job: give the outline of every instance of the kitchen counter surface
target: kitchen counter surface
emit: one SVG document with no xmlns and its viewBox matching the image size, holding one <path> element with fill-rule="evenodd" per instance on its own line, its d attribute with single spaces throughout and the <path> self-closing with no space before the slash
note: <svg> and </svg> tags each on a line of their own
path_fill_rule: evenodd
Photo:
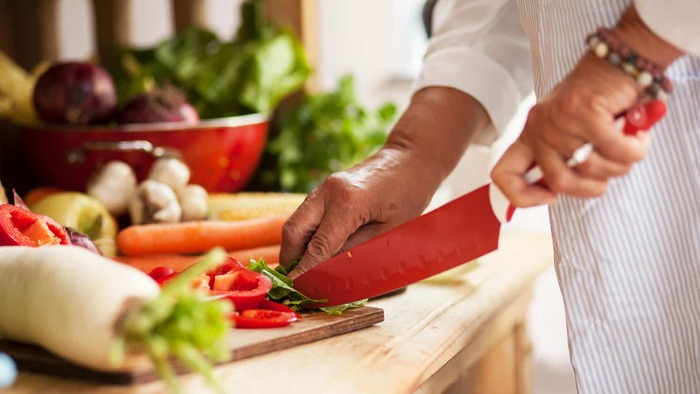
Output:
<svg viewBox="0 0 700 394">
<path fill-rule="evenodd" d="M 529 344 L 525 331 L 525 319 L 532 285 L 537 276 L 552 264 L 551 238 L 544 234 L 511 230 L 502 234 L 500 249 L 474 262 L 408 287 L 404 293 L 373 301 L 370 305 L 385 309 L 385 321 L 369 328 L 218 367 L 216 371 L 230 393 L 406 393 L 471 392 L 525 393 L 530 391 Z M 2 392 L 7 394 L 44 393 L 98 394 L 115 393 L 157 393 L 166 391 L 160 382 L 131 386 L 110 386 L 33 374 L 21 373 L 15 385 Z M 199 376 L 187 375 L 179 378 L 184 393 L 206 393 L 211 392 Z"/>
</svg>

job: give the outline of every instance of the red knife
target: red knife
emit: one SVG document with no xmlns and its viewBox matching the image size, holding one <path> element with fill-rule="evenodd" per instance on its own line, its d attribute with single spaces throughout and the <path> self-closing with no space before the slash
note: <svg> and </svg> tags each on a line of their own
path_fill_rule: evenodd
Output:
<svg viewBox="0 0 700 394">
<path fill-rule="evenodd" d="M 473 260 L 497 249 L 501 225 L 511 219 L 514 209 L 495 185 L 487 184 L 432 211 L 418 217 L 363 243 L 320 264 L 298 277 L 294 282 L 294 287 L 311 298 L 328 300 L 319 306 L 333 306 L 378 296 L 406 286 Z M 624 133 L 633 135 L 642 130 L 647 130 L 665 114 L 666 106 L 662 101 L 655 101 L 626 112 L 620 126 Z M 524 176 L 532 183 L 541 182 L 541 171 L 536 166 Z"/>
</svg>

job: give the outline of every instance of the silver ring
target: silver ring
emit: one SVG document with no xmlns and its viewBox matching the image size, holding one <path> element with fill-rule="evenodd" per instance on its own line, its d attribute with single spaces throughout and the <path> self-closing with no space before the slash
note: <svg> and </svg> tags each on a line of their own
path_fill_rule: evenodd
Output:
<svg viewBox="0 0 700 394">
<path fill-rule="evenodd" d="M 567 160 L 566 165 L 569 167 L 574 167 L 583 163 L 589 158 L 593 151 L 593 145 L 589 142 L 584 144 L 575 150 L 570 158 Z"/>
</svg>

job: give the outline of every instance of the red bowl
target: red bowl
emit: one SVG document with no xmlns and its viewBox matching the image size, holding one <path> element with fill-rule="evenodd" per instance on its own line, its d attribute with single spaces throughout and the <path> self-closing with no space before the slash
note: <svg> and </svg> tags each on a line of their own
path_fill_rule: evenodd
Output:
<svg viewBox="0 0 700 394">
<path fill-rule="evenodd" d="M 242 189 L 256 171 L 266 143 L 269 123 L 262 113 L 202 121 L 195 124 L 168 123 L 139 124 L 119 126 L 82 126 L 42 125 L 22 128 L 24 152 L 29 166 L 41 184 L 71 190 L 84 190 L 87 179 L 95 169 L 110 160 L 121 160 L 133 166 L 139 180 L 144 180 L 155 158 L 171 155 L 179 157 L 190 167 L 192 174 L 190 183 L 201 185 L 210 192 L 233 192 Z"/>
</svg>

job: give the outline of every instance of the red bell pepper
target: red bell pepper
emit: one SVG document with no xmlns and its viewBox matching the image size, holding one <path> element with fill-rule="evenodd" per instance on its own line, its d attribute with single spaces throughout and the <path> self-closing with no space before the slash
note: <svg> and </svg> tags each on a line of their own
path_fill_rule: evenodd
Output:
<svg viewBox="0 0 700 394">
<path fill-rule="evenodd" d="M 268 299 L 263 299 L 258 305 L 257 309 L 261 309 L 273 311 L 292 313 L 295 314 L 299 320 L 302 316 L 297 312 L 285 305 L 277 302 L 272 301 Z"/>
<path fill-rule="evenodd" d="M 232 257 L 228 256 L 224 262 L 220 265 L 208 271 L 206 275 L 210 277 L 209 287 L 213 289 L 215 278 L 216 276 L 223 275 L 233 272 L 238 271 L 247 270 L 247 268 L 238 260 Z"/>
<path fill-rule="evenodd" d="M 302 318 L 299 314 L 285 305 L 265 299 L 272 286 L 272 281 L 266 276 L 246 268 L 237 259 L 229 258 L 224 264 L 209 271 L 203 276 L 204 280 L 209 282 L 210 293 L 214 299 L 227 298 L 232 302 L 236 311 L 229 315 L 236 328 L 265 328 L 282 327 Z M 148 274 L 162 286 L 177 274 L 171 267 L 156 267 Z"/>
<path fill-rule="evenodd" d="M 236 328 L 270 328 L 286 326 L 295 321 L 298 320 L 297 314 L 293 312 L 284 312 L 261 309 L 251 309 L 232 313 L 231 317 Z"/>
<path fill-rule="evenodd" d="M 272 282 L 268 277 L 250 270 L 245 269 L 238 271 L 234 271 L 221 275 L 215 276 L 211 292 L 212 296 L 222 296 L 229 299 L 233 303 L 236 310 L 255 309 L 261 301 L 272 288 Z"/>
<path fill-rule="evenodd" d="M 55 244 L 70 245 L 71 243 L 68 235 L 64 227 L 59 224 L 54 220 L 46 216 L 37 214 L 23 208 L 10 204 L 2 204 L 0 207 L 0 246 L 38 246 Z"/>
</svg>

